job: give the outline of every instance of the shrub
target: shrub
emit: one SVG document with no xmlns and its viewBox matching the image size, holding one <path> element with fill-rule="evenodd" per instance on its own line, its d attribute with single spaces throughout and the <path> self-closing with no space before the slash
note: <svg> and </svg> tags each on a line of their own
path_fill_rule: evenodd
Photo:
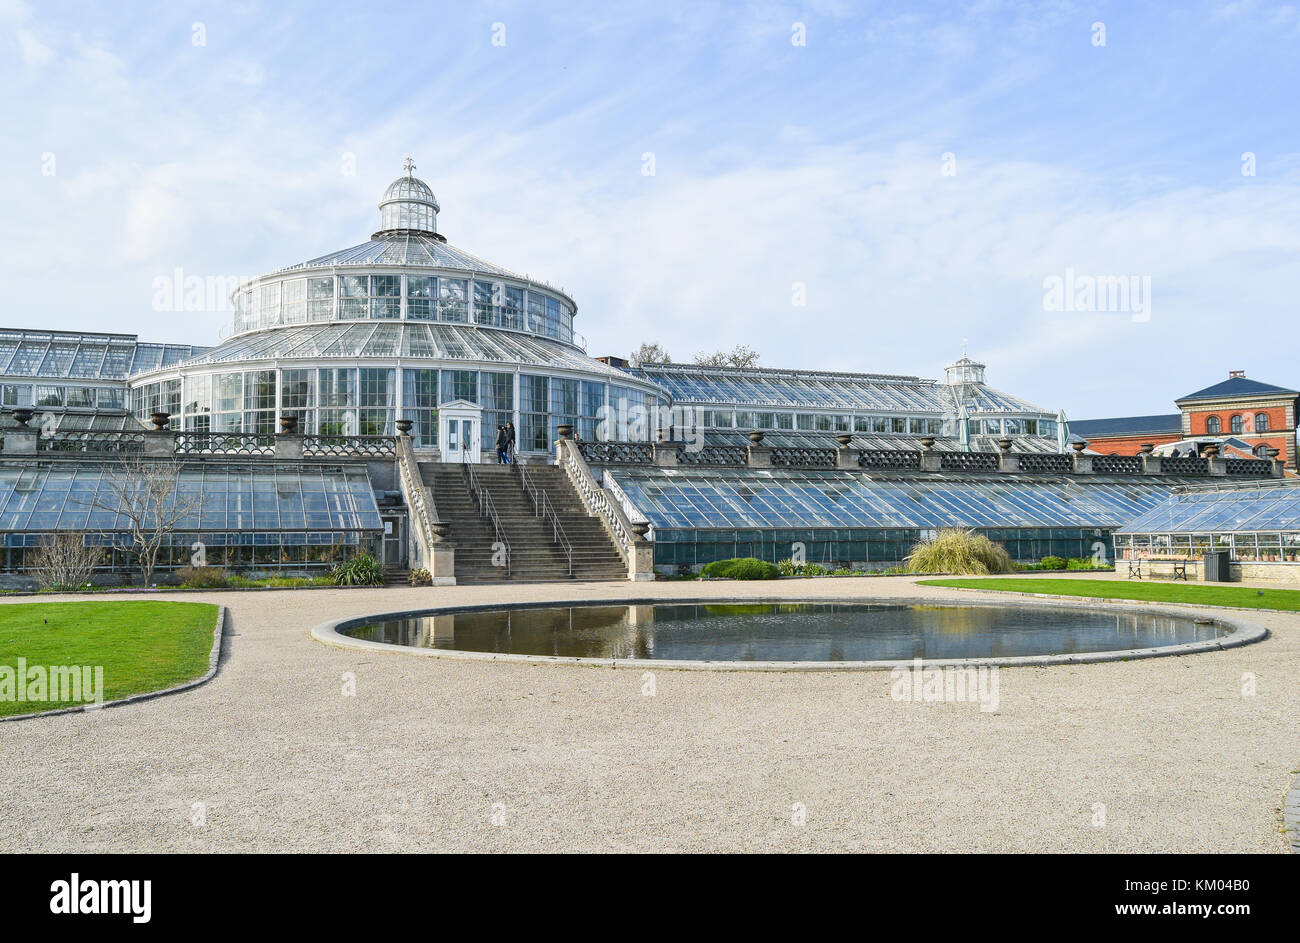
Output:
<svg viewBox="0 0 1300 943">
<path fill-rule="evenodd" d="M 181 585 L 187 588 L 220 588 L 228 586 L 230 581 L 226 572 L 221 567 L 205 566 L 200 567 L 188 566 L 177 571 L 176 575 Z"/>
<path fill-rule="evenodd" d="M 816 563 L 807 563 L 802 566 L 801 571 L 801 575 L 806 576 L 824 576 L 828 574 L 829 570 L 825 567 Z"/>
<path fill-rule="evenodd" d="M 1070 558 L 1066 566 L 1067 570 L 1091 570 L 1098 568 L 1090 558 Z"/>
<path fill-rule="evenodd" d="M 1061 570 L 1066 568 L 1068 562 L 1063 558 L 1058 556 L 1051 555 L 1041 558 L 1038 568 L 1045 570 Z"/>
<path fill-rule="evenodd" d="M 982 575 L 1013 572 L 1015 566 L 1005 548 L 982 535 L 960 528 L 944 528 L 932 539 L 918 542 L 905 560 L 907 570 L 912 573 L 938 573 L 970 575 Z"/>
<path fill-rule="evenodd" d="M 371 553 L 363 553 L 349 558 L 336 566 L 331 574 L 331 579 L 334 584 L 344 586 L 367 585 L 383 585 L 384 579 L 382 567 Z"/>
<path fill-rule="evenodd" d="M 87 585 L 94 571 L 106 557 L 105 548 L 95 545 L 88 545 L 84 534 L 77 532 L 62 532 L 44 540 L 34 554 L 34 575 L 42 589 L 66 588 L 78 589 Z"/>
<path fill-rule="evenodd" d="M 774 579 L 781 573 L 777 566 L 754 558 L 735 558 L 711 562 L 703 568 L 702 575 L 717 578 L 727 578 L 741 580 Z"/>
<path fill-rule="evenodd" d="M 432 585 L 432 577 L 429 571 L 423 568 L 412 569 L 409 575 L 409 581 L 412 586 Z"/>
<path fill-rule="evenodd" d="M 786 576 L 793 576 L 799 574 L 802 570 L 803 565 L 795 563 L 791 557 L 778 562 L 777 566 L 781 575 Z"/>
</svg>

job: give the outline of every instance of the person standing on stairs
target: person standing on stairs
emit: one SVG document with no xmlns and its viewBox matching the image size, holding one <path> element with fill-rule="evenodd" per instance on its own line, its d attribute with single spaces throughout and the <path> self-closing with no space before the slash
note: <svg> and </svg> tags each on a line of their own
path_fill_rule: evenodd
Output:
<svg viewBox="0 0 1300 943">
<path fill-rule="evenodd" d="M 503 425 L 498 424 L 495 444 L 497 460 L 498 464 L 508 464 L 507 455 L 507 451 L 509 443 L 506 430 Z"/>
<path fill-rule="evenodd" d="M 509 464 L 515 461 L 516 457 L 516 435 L 514 426 L 512 421 L 507 421 L 505 428 L 507 441 L 506 448 L 506 463 Z"/>
</svg>

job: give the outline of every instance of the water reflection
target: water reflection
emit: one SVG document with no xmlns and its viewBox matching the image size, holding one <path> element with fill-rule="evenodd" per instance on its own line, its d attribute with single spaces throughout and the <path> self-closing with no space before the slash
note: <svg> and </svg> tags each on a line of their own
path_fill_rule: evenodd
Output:
<svg viewBox="0 0 1300 943">
<path fill-rule="evenodd" d="M 1067 654 L 1165 646 L 1220 637 L 1226 630 L 1186 618 L 1077 609 L 972 607 L 887 604 L 762 603 L 712 604 L 556 607 L 474 612 L 382 621 L 346 631 L 352 637 L 399 645 L 465 651 L 592 658 L 749 661 L 863 661 Z"/>
</svg>

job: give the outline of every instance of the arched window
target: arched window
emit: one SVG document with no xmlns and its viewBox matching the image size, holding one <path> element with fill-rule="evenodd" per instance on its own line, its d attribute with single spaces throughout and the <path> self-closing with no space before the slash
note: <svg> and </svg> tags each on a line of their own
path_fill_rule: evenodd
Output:
<svg viewBox="0 0 1300 943">
<path fill-rule="evenodd" d="M 1244 422 L 1243 417 L 1239 414 L 1234 414 L 1230 420 L 1230 425 L 1231 433 L 1238 434 L 1244 432 Z"/>
<path fill-rule="evenodd" d="M 1255 432 L 1266 432 L 1269 428 L 1269 416 L 1265 413 L 1258 413 L 1255 417 Z"/>
<path fill-rule="evenodd" d="M 1210 416 L 1207 421 L 1207 434 L 1219 434 L 1221 431 L 1221 422 L 1219 416 Z"/>
</svg>

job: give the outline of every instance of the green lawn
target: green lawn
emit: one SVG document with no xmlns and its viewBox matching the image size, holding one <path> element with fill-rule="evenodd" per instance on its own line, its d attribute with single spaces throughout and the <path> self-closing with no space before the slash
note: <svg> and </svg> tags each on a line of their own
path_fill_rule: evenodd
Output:
<svg viewBox="0 0 1300 943">
<path fill-rule="evenodd" d="M 207 672 L 218 606 L 200 603 L 151 601 L 99 601 L 0 605 L 0 716 L 26 713 L 72 706 L 87 699 L 54 701 L 30 697 L 17 701 L 16 660 L 24 658 L 30 676 L 33 667 L 74 666 L 102 666 L 102 698 L 105 702 L 140 693 L 162 689 L 199 677 Z"/>
<path fill-rule="evenodd" d="M 1250 587 L 1175 583 L 1154 583 L 1104 580 L 1009 578 L 963 578 L 919 581 L 920 585 L 997 590 L 1101 598 L 1126 599 L 1251 609 L 1300 610 L 1300 590 L 1258 589 Z"/>
</svg>

